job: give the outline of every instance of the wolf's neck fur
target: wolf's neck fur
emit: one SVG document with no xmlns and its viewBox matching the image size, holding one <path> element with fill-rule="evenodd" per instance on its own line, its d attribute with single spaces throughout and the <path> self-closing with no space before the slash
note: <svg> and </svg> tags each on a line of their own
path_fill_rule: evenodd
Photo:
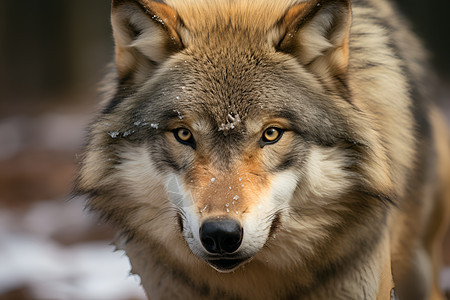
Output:
<svg viewBox="0 0 450 300">
<path fill-rule="evenodd" d="M 358 264 L 358 270 L 354 270 L 354 266 L 348 266 L 349 272 L 339 270 L 340 276 L 329 279 L 325 277 L 321 280 L 316 279 L 317 274 L 308 274 L 303 267 L 293 267 L 289 270 L 281 270 L 270 267 L 260 260 L 255 259 L 232 273 L 219 273 L 193 255 L 181 239 L 174 242 L 173 249 L 169 251 L 161 246 L 150 242 L 135 240 L 126 242 L 119 240 L 115 241 L 119 248 L 126 251 L 132 265 L 132 273 L 139 275 L 141 279 L 141 283 L 150 299 L 312 299 L 346 299 L 379 299 L 377 293 L 382 276 L 386 275 L 385 269 L 390 273 L 389 240 L 385 240 L 378 246 L 384 248 L 385 257 L 374 256 L 365 258 L 365 264 Z M 382 287 L 378 293 L 389 295 L 392 286 Z M 374 269 L 380 260 L 387 262 L 385 268 L 379 269 Z M 179 258 L 184 256 L 184 260 Z"/>
</svg>

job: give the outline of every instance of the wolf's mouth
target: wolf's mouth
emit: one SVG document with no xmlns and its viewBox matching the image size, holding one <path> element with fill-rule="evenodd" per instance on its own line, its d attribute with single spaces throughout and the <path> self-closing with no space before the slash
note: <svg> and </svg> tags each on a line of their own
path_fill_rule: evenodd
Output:
<svg viewBox="0 0 450 300">
<path fill-rule="evenodd" d="M 220 272 L 224 272 L 224 273 L 233 271 L 236 268 L 245 262 L 249 260 L 249 258 L 219 258 L 217 259 L 207 259 L 206 261 L 214 268 L 218 271 Z"/>
</svg>

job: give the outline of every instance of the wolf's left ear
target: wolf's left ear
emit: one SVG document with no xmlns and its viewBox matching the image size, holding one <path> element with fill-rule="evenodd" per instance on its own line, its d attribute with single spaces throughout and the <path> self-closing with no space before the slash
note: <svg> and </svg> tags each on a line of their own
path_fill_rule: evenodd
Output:
<svg viewBox="0 0 450 300">
<path fill-rule="evenodd" d="M 120 77 L 133 76 L 135 80 L 139 80 L 138 76 L 145 77 L 150 73 L 155 66 L 163 62 L 172 54 L 183 49 L 184 46 L 180 34 L 182 23 L 175 10 L 164 4 L 148 0 L 112 0 L 112 11 L 111 15 L 115 44 L 115 57 L 117 69 Z"/>
<path fill-rule="evenodd" d="M 313 72 L 320 76 L 338 76 L 342 75 L 346 72 L 348 64 L 349 48 L 349 34 L 351 22 L 351 9 L 350 0 L 312 0 L 291 7 L 279 21 L 276 25 L 273 33 L 270 37 L 272 42 L 277 50 L 283 52 L 288 53 L 296 57 L 301 64 L 305 66 Z"/>
</svg>

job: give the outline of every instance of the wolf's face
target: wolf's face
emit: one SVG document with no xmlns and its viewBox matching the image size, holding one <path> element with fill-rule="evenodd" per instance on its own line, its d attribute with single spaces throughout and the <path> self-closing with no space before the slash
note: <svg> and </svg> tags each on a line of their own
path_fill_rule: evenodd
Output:
<svg viewBox="0 0 450 300">
<path fill-rule="evenodd" d="M 346 194 L 348 202 L 352 199 L 351 188 L 356 186 L 355 177 L 362 163 L 357 161 L 362 146 L 369 143 L 358 134 L 358 120 L 351 119 L 352 103 L 347 99 L 348 91 L 342 79 L 348 60 L 347 40 L 349 24 L 349 8 L 338 0 L 322 7 L 313 3 L 296 5 L 286 12 L 270 12 L 272 19 L 260 24 L 239 23 L 240 18 L 249 12 L 243 8 L 234 11 L 235 19 L 217 15 L 197 25 L 184 21 L 183 14 L 196 13 L 186 7 L 171 8 L 161 4 L 145 1 L 116 1 L 113 11 L 116 43 L 116 59 L 120 81 L 116 95 L 93 128 L 89 148 L 82 166 L 81 187 L 92 196 L 89 205 L 114 221 L 126 231 L 163 244 L 169 249 L 172 242 L 182 236 L 193 253 L 219 271 L 228 272 L 257 256 L 264 261 L 264 253 L 275 249 L 280 257 L 291 251 L 277 248 L 277 241 L 282 240 L 285 247 L 308 254 L 333 232 L 326 230 L 342 220 L 338 217 L 351 208 L 340 200 Z"/>
<path fill-rule="evenodd" d="M 205 57 L 182 55 L 175 57 L 159 71 L 158 79 L 144 84 L 136 98 L 134 112 L 144 112 L 143 116 L 147 120 L 131 119 L 132 122 L 150 123 L 150 128 L 142 133 L 151 139 L 148 154 L 156 168 L 155 173 L 163 177 L 169 200 L 179 209 L 182 232 L 192 252 L 221 271 L 231 270 L 241 262 L 255 255 L 277 231 L 282 222 L 283 216 L 288 207 L 302 205 L 294 202 L 301 198 L 308 202 L 318 194 L 322 197 L 335 197 L 349 186 L 345 169 L 348 165 L 346 155 L 338 146 L 345 137 L 345 125 L 321 91 L 314 92 L 309 88 L 320 85 L 310 74 L 298 71 L 293 74 L 283 74 L 286 69 L 292 68 L 293 60 L 268 49 L 266 53 L 259 53 L 257 58 L 252 57 L 241 48 L 231 49 L 228 44 L 228 49 L 217 49 L 220 54 L 212 52 L 202 53 Z M 306 197 L 292 199 L 296 189 Z"/>
</svg>

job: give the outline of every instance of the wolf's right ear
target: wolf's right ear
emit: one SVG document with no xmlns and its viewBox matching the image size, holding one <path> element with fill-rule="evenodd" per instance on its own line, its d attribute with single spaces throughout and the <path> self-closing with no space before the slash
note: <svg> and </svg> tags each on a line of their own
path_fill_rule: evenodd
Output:
<svg viewBox="0 0 450 300">
<path fill-rule="evenodd" d="M 164 4 L 148 0 L 112 0 L 112 23 L 115 42 L 115 59 L 119 77 L 122 78 L 133 76 L 135 81 L 143 80 L 152 70 L 157 65 L 163 62 L 172 54 L 185 48 L 179 31 L 183 31 L 182 24 L 175 10 Z"/>
<path fill-rule="evenodd" d="M 302 64 L 321 78 L 325 78 L 331 76 L 345 76 L 348 64 L 349 56 L 349 37 L 352 18 L 351 13 L 351 0 L 308 0 L 290 8 L 275 26 L 269 40 L 274 46 L 279 51 L 291 54 Z"/>
</svg>

